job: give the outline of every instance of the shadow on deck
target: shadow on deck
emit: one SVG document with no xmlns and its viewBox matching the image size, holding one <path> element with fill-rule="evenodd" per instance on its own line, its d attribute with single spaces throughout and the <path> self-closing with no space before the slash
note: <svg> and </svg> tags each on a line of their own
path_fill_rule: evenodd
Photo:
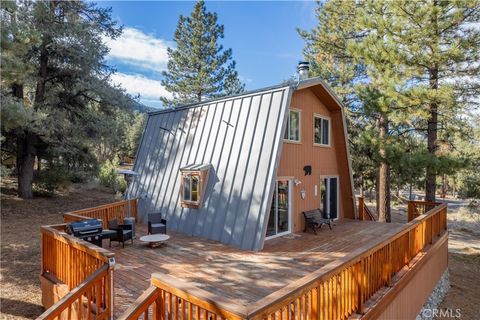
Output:
<svg viewBox="0 0 480 320">
<path fill-rule="evenodd" d="M 248 305 L 268 295 L 337 259 L 343 257 L 357 248 L 369 245 L 373 246 L 387 239 L 390 232 L 401 229 L 405 225 L 351 220 L 337 221 L 332 231 L 327 228 L 322 229 L 317 235 L 307 233 L 293 234 L 266 241 L 263 250 L 259 252 L 243 251 L 214 241 L 168 232 L 171 237 L 166 244 L 156 248 L 151 248 L 140 242 L 138 238 L 147 233 L 146 225 L 137 225 L 137 238 L 133 245 L 127 242 L 124 249 L 115 242 L 111 249 L 115 254 L 116 260 L 115 277 L 115 314 L 120 315 L 150 285 L 151 274 L 155 272 L 165 273 L 220 296 L 233 299 L 240 304 Z"/>
</svg>

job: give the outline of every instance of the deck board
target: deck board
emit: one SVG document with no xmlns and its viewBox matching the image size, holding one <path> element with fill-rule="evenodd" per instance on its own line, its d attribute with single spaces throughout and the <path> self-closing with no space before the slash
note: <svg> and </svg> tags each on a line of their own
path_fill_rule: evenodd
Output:
<svg viewBox="0 0 480 320">
<path fill-rule="evenodd" d="M 325 227 L 316 235 L 308 233 L 295 234 L 266 241 L 262 252 L 254 252 L 244 251 L 212 241 L 170 232 L 171 238 L 166 245 L 152 249 L 136 239 L 133 244 L 127 243 L 124 249 L 115 242 L 111 250 L 116 254 L 115 283 L 115 314 L 120 315 L 149 286 L 150 276 L 153 272 L 165 273 L 196 285 L 215 294 L 234 299 L 239 303 L 247 305 L 260 299 L 296 280 L 364 245 L 374 245 L 387 237 L 386 232 L 401 228 L 403 224 L 389 224 L 366 221 L 343 220 L 337 222 L 332 231 Z M 137 238 L 146 233 L 146 225 L 137 225 Z"/>
</svg>

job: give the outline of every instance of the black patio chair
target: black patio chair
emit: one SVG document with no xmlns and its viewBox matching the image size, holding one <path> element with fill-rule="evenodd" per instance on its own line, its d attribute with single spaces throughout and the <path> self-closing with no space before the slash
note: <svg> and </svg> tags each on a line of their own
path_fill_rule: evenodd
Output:
<svg viewBox="0 0 480 320">
<path fill-rule="evenodd" d="M 167 232 L 167 222 L 164 218 L 163 220 L 161 213 L 152 213 L 148 214 L 148 234 L 155 234 L 162 233 L 166 234 Z"/>
<path fill-rule="evenodd" d="M 108 221 L 108 229 L 116 231 L 116 234 L 110 236 L 110 246 L 111 248 L 111 243 L 112 241 L 116 241 L 120 243 L 122 243 L 122 247 L 124 247 L 125 240 L 126 241 L 130 239 L 133 245 L 133 238 L 132 225 L 118 224 L 118 223 L 117 219 L 113 219 Z"/>
</svg>

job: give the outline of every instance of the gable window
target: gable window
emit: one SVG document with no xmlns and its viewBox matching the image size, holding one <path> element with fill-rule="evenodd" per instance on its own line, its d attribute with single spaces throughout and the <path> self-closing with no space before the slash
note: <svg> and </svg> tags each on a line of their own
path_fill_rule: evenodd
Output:
<svg viewBox="0 0 480 320">
<path fill-rule="evenodd" d="M 320 145 L 329 146 L 330 144 L 330 119 L 318 115 L 314 115 L 314 141 L 313 141 L 315 145 Z"/>
<path fill-rule="evenodd" d="M 191 202 L 197 204 L 198 204 L 199 183 L 200 179 L 199 173 L 184 173 L 183 176 L 183 200 L 186 202 Z"/>
<path fill-rule="evenodd" d="M 181 173 L 181 187 L 180 191 L 181 195 L 181 206 L 189 208 L 200 208 L 201 206 L 208 179 L 209 170 L 211 166 L 210 164 L 203 164 L 197 165 L 189 165 L 180 169 Z"/>
<path fill-rule="evenodd" d="M 300 110 L 290 109 L 289 112 L 289 116 L 287 124 L 287 127 L 285 131 L 284 139 L 289 141 L 300 142 L 301 119 L 301 114 Z"/>
</svg>

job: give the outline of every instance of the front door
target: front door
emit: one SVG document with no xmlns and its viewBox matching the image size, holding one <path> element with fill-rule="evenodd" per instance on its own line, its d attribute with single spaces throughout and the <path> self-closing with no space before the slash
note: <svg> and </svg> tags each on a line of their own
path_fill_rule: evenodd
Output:
<svg viewBox="0 0 480 320">
<path fill-rule="evenodd" d="M 280 179 L 276 181 L 275 186 L 269 218 L 266 234 L 267 238 L 281 235 L 291 232 L 290 222 L 291 190 L 290 192 L 291 184 L 290 180 L 286 179 Z"/>
<path fill-rule="evenodd" d="M 333 219 L 338 219 L 339 204 L 338 193 L 339 188 L 338 181 L 338 177 L 322 177 L 320 184 L 321 184 L 320 193 L 321 197 L 320 202 L 320 208 L 323 212 L 324 218 Z"/>
</svg>

